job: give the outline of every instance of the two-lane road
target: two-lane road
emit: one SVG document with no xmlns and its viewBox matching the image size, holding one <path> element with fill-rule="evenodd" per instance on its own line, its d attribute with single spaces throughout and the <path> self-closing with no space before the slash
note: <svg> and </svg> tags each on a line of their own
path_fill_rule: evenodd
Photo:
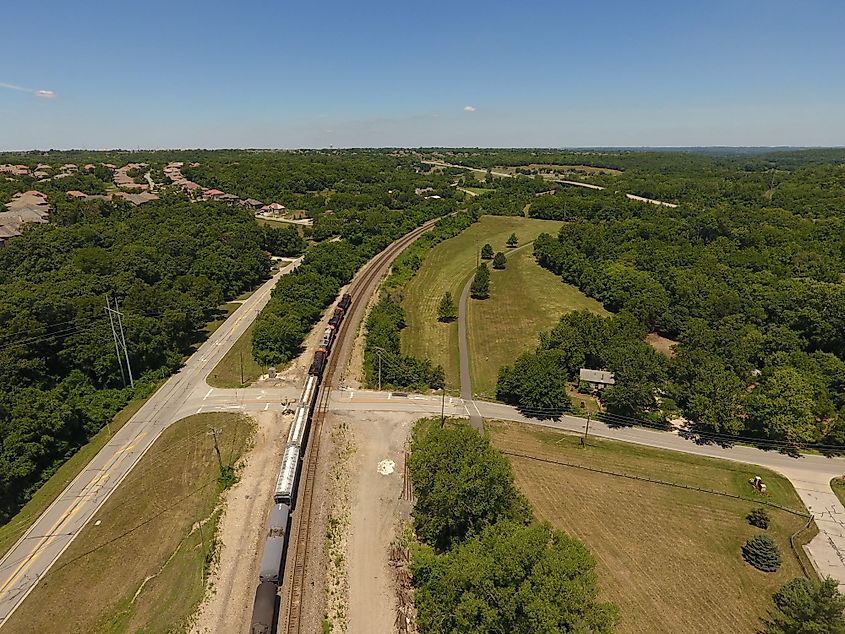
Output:
<svg viewBox="0 0 845 634">
<path fill-rule="evenodd" d="M 0 627 L 62 553 L 166 427 L 188 414 L 196 413 L 210 393 L 204 379 L 249 326 L 269 300 L 271 291 L 279 277 L 295 269 L 301 263 L 301 258 L 287 265 L 250 296 L 200 347 L 187 361 L 180 371 L 173 375 L 114 436 L 0 561 Z M 207 409 L 220 411 L 222 407 Z"/>
<path fill-rule="evenodd" d="M 665 449 L 766 467 L 787 477 L 793 485 L 802 501 L 815 519 L 820 532 L 805 548 L 816 569 L 822 577 L 829 576 L 838 581 L 841 590 L 845 591 L 845 509 L 831 489 L 829 480 L 845 474 L 845 458 L 829 458 L 819 455 L 806 455 L 796 458 L 774 451 L 766 451 L 747 446 L 724 447 L 717 445 L 701 445 L 676 433 L 650 430 L 640 427 L 611 427 L 595 419 L 590 425 L 590 435 Z M 333 411 L 391 411 L 432 416 L 438 416 L 441 411 L 441 397 L 411 394 L 396 396 L 391 393 L 362 390 L 337 390 L 332 393 L 329 409 Z M 586 419 L 573 416 L 542 420 L 525 417 L 515 408 L 501 403 L 457 398 L 447 398 L 443 408 L 446 415 L 515 421 L 584 434 Z M 750 465 L 748 474 L 753 474 L 754 468 Z"/>
</svg>

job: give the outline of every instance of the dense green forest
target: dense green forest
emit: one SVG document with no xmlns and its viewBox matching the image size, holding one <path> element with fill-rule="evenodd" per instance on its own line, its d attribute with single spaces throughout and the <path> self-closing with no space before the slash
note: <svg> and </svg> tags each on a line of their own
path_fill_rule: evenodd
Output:
<svg viewBox="0 0 845 634">
<path fill-rule="evenodd" d="M 97 195 L 111 189 L 114 170 L 101 164 L 148 163 L 157 182 L 164 182 L 162 167 L 173 159 L 186 163 L 185 172 L 208 186 L 216 185 L 240 196 L 281 201 L 315 219 L 313 228 L 306 228 L 306 237 L 312 246 L 299 271 L 282 279 L 254 327 L 254 355 L 263 365 L 280 364 L 296 355 L 308 330 L 366 260 L 418 224 L 453 211 L 455 194 L 446 175 L 430 174 L 413 159 L 382 152 L 177 152 L 119 153 L 59 152 L 3 155 L 0 161 L 58 174 L 65 162 L 80 166 L 79 174 L 37 181 L 29 174 L 1 181 L 2 203 L 18 192 L 34 188 L 47 194 L 52 208 L 49 225 L 31 227 L 0 252 L 0 284 L 4 291 L 0 306 L 0 437 L 0 515 L 7 519 L 53 471 L 134 396 L 148 394 L 157 381 L 178 368 L 221 303 L 256 285 L 269 274 L 268 254 L 298 256 L 307 246 L 296 227 L 277 229 L 257 225 L 251 213 L 212 202 L 191 202 L 179 192 L 162 191 L 162 200 L 136 208 L 123 201 L 69 200 L 65 192 L 74 188 Z M 127 342 L 138 385 L 134 391 L 123 385 L 104 308 L 106 295 L 118 300 L 126 316 Z M 96 166 L 86 174 L 80 168 L 89 161 Z M 130 177 L 143 178 L 142 170 L 132 170 Z"/>
<path fill-rule="evenodd" d="M 35 226 L 0 250 L 0 498 L 0 518 L 8 518 L 54 468 L 111 419 L 131 397 L 148 393 L 156 381 L 178 368 L 185 354 L 202 336 L 200 331 L 222 302 L 256 285 L 268 275 L 269 261 L 263 249 L 264 233 L 250 214 L 216 203 L 192 203 L 176 195 L 136 208 L 122 201 L 91 201 L 76 221 Z M 104 306 L 107 296 L 120 302 L 133 371 L 139 380 L 134 391 L 124 387 Z"/>
<path fill-rule="evenodd" d="M 639 194 L 680 200 L 680 207 L 672 208 L 629 201 L 621 193 L 564 188 L 535 198 L 528 211 L 531 216 L 569 220 L 556 237 L 543 235 L 534 242 L 537 262 L 601 301 L 621 318 L 637 323 L 640 332 L 628 344 L 653 331 L 677 341 L 672 359 L 660 359 L 642 349 L 638 369 L 632 371 L 632 355 L 584 353 L 583 336 L 572 334 L 573 320 L 591 321 L 585 317 L 568 317 L 539 345 L 537 362 L 528 354 L 500 376 L 500 397 L 530 408 L 539 406 L 539 399 L 525 395 L 527 375 L 542 383 L 542 373 L 533 372 L 553 361 L 565 376 L 573 377 L 572 354 L 591 367 L 608 367 L 624 379 L 603 396 L 612 414 L 663 421 L 680 414 L 710 438 L 745 436 L 797 445 L 845 445 L 845 151 L 815 151 L 747 157 L 715 158 L 683 153 L 650 176 L 654 189 L 636 188 Z M 613 165 L 644 173 L 670 159 L 646 154 Z M 622 386 L 651 385 L 650 397 L 630 391 L 619 401 Z M 625 172 L 615 180 L 620 188 L 631 187 L 635 180 Z"/>
</svg>

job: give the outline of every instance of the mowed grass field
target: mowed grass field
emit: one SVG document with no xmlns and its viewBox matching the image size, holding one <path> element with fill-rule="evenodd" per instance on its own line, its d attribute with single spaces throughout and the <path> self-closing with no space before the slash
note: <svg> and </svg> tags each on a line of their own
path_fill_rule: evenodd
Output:
<svg viewBox="0 0 845 634">
<path fill-rule="evenodd" d="M 509 254 L 505 270 L 491 270 L 490 298 L 483 300 L 468 299 L 468 325 L 467 329 L 470 369 L 475 395 L 494 399 L 499 368 L 514 361 L 522 353 L 535 348 L 540 332 L 551 330 L 564 313 L 576 310 L 587 310 L 603 315 L 608 314 L 599 302 L 583 294 L 577 287 L 563 283 L 559 277 L 536 263 L 531 245 Z"/>
<path fill-rule="evenodd" d="M 765 469 L 624 443 L 591 439 L 586 450 L 579 447 L 578 437 L 551 430 L 536 429 L 514 423 L 492 422 L 487 425 L 495 445 L 502 451 L 532 456 L 528 458 L 509 456 L 518 486 L 532 503 L 536 515 L 586 543 L 595 558 L 602 597 L 613 602 L 620 608 L 620 622 L 616 630 L 619 634 L 660 633 L 754 634 L 771 607 L 771 594 L 784 582 L 803 575 L 800 565 L 789 544 L 789 536 L 805 526 L 806 518 L 768 507 L 772 522 L 768 531 L 782 550 L 783 564 L 777 573 L 760 573 L 742 560 L 740 548 L 748 538 L 762 531 L 749 525 L 744 516 L 759 504 L 752 499 L 741 500 L 544 462 L 536 458 L 569 463 L 754 497 L 748 479 L 759 473 L 768 486 L 768 500 L 803 512 L 804 508 L 789 481 Z M 803 544 L 811 538 L 811 530 L 800 535 Z"/>
<path fill-rule="evenodd" d="M 457 338 L 457 323 L 444 324 L 437 321 L 437 308 L 445 292 L 451 292 L 456 303 L 467 280 L 475 270 L 477 253 L 485 243 L 490 243 L 495 251 L 506 251 L 505 242 L 512 233 L 516 233 L 521 244 L 534 239 L 542 232 L 556 234 L 562 222 L 519 217 L 485 216 L 458 235 L 435 246 L 426 257 L 422 266 L 405 288 L 402 305 L 405 311 L 407 326 L 402 333 L 402 348 L 404 353 L 420 357 L 429 357 L 434 363 L 443 365 L 446 372 L 447 390 L 454 392 L 459 391 L 459 364 Z"/>
<path fill-rule="evenodd" d="M 192 416 L 170 425 L 4 626 L 4 633 L 125 632 L 163 632 L 187 630 L 187 621 L 204 595 L 207 563 L 213 560 L 216 550 L 214 538 L 220 514 L 217 508 L 220 490 L 217 480 L 219 470 L 212 437 L 207 432 L 212 427 L 220 429 L 219 444 L 224 462 L 235 465 L 252 441 L 253 426 L 249 419 L 235 414 L 217 413 Z"/>
</svg>

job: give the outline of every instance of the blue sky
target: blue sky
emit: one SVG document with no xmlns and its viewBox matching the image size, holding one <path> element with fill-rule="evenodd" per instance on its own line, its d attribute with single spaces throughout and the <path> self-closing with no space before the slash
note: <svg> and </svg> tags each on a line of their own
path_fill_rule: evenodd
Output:
<svg viewBox="0 0 845 634">
<path fill-rule="evenodd" d="M 337 2 L 149 0 L 143 2 L 42 0 L 3 3 L 0 51 L 7 63 L 0 66 L 0 149 L 228 147 L 473 146 L 845 145 L 845 3 L 816 1 L 602 2 L 403 2 Z"/>
</svg>

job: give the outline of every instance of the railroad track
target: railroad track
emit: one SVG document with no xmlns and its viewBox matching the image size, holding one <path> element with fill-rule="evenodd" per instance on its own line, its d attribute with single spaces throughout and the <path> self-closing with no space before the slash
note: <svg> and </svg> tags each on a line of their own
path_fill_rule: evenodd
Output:
<svg viewBox="0 0 845 634">
<path fill-rule="evenodd" d="M 290 581 L 285 603 L 279 613 L 288 616 L 279 631 L 294 634 L 303 633 L 303 605 L 306 571 L 312 544 L 310 533 L 311 517 L 322 427 L 328 407 L 329 394 L 336 383 L 338 367 L 344 368 L 370 299 L 393 260 L 406 248 L 424 233 L 432 228 L 440 218 L 436 218 L 421 225 L 393 243 L 371 259 L 355 277 L 348 288 L 353 300 L 350 312 L 342 322 L 324 372 L 314 412 L 302 467 L 303 476 L 299 480 L 299 488 L 296 499 L 296 509 L 291 528 L 295 536 L 294 544 L 293 565 L 287 569 L 293 572 L 286 575 Z"/>
</svg>

